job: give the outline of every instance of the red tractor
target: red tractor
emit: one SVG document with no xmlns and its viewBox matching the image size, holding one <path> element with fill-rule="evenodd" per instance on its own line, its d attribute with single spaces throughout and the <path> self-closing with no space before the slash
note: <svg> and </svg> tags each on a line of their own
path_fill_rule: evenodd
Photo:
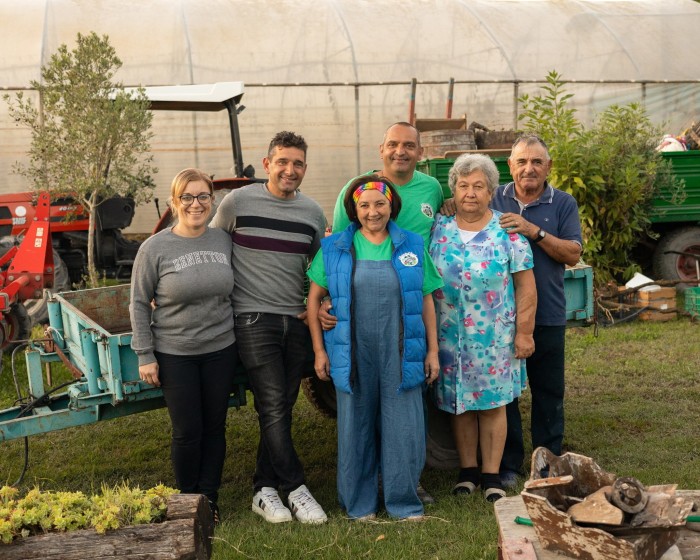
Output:
<svg viewBox="0 0 700 560">
<path fill-rule="evenodd" d="M 58 199 L 49 202 L 49 194 L 27 192 L 0 195 L 0 274 L 5 277 L 0 289 L 0 297 L 12 299 L 15 306 L 9 317 L 7 309 L 2 310 L 2 324 L 29 325 L 18 329 L 13 329 L 13 339 L 25 339 L 31 325 L 48 319 L 45 299 L 42 292 L 44 288 L 56 291 L 68 291 L 73 284 L 79 284 L 82 280 L 87 262 L 88 217 L 80 205 L 69 199 Z M 125 239 L 120 230 L 129 225 L 134 215 L 134 202 L 127 198 L 114 198 L 105 201 L 99 206 L 96 245 L 96 262 L 98 267 L 108 275 L 116 276 L 121 272 L 128 274 L 139 244 Z M 48 260 L 44 269 L 44 252 L 30 251 L 26 240 L 33 226 L 40 222 L 47 245 L 42 245 Z M 24 273 L 32 277 L 21 291 L 10 294 L 10 277 L 19 278 Z M 35 279 L 37 275 L 43 277 L 41 282 Z"/>
</svg>

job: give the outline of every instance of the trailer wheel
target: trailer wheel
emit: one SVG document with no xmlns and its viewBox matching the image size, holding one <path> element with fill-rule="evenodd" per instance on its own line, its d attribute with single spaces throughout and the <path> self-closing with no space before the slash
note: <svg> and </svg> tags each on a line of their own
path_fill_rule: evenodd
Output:
<svg viewBox="0 0 700 560">
<path fill-rule="evenodd" d="M 694 282 L 698 280 L 696 265 L 696 259 L 689 255 L 697 255 L 700 260 L 700 227 L 685 227 L 673 231 L 663 237 L 655 249 L 653 261 L 654 274 L 658 279 L 679 280 L 687 282 Z"/>
<path fill-rule="evenodd" d="M 52 288 L 48 290 L 52 293 L 64 292 L 71 290 L 71 282 L 67 266 L 56 251 L 53 252 L 54 272 L 54 283 Z M 31 325 L 38 324 L 44 324 L 48 322 L 48 299 L 45 291 L 44 296 L 39 299 L 26 300 L 24 303 Z"/>
<path fill-rule="evenodd" d="M 322 381 L 315 375 L 303 378 L 301 383 L 302 389 L 307 399 L 320 413 L 329 418 L 336 418 L 337 414 L 337 405 L 336 400 L 335 387 L 333 383 L 329 381 Z"/>
</svg>

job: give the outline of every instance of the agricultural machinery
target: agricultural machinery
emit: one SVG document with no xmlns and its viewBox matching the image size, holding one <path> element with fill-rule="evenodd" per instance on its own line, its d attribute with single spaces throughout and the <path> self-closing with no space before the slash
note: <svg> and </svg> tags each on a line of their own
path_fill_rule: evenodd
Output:
<svg viewBox="0 0 700 560">
<path fill-rule="evenodd" d="M 32 325 L 48 321 L 47 297 L 44 291 L 64 292 L 81 283 L 87 262 L 88 216 L 81 206 L 69 198 L 49 200 L 48 195 L 27 192 L 0 195 L 0 295 L 3 299 L 3 305 L 0 309 L 0 348 L 7 346 L 13 340 L 20 340 L 27 337 Z M 239 81 L 206 85 L 145 88 L 153 110 L 228 111 L 236 177 L 214 180 L 216 190 L 231 189 L 253 182 L 254 169 L 243 165 L 237 118 L 244 87 Z M 133 199 L 126 197 L 114 197 L 102 201 L 97 208 L 95 255 L 96 267 L 110 277 L 128 280 L 139 243 L 124 237 L 122 230 L 130 225 L 135 212 Z M 172 218 L 168 208 L 153 231 L 158 231 L 168 225 Z M 39 246 L 35 248 L 36 236 L 36 224 L 40 224 L 42 239 Z"/>
<path fill-rule="evenodd" d="M 0 442 L 128 415 L 164 406 L 161 390 L 139 380 L 137 357 L 131 348 L 131 332 L 128 309 L 130 285 L 126 284 L 94 289 L 70 291 L 55 290 L 54 257 L 52 238 L 53 226 L 48 195 L 40 194 L 32 208 L 33 214 L 20 246 L 12 247 L 0 261 L 7 267 L 0 276 L 0 308 L 2 312 L 4 341 L 26 338 L 29 322 L 22 302 L 39 297 L 43 288 L 50 289 L 45 297 L 49 322 L 44 340 L 29 341 L 26 356 L 29 396 L 18 395 L 18 405 L 0 411 Z M 252 167 L 243 167 L 237 118 L 244 85 L 236 82 L 207 85 L 145 88 L 153 110 L 228 111 L 236 178 L 214 180 L 215 189 L 233 189 L 256 181 Z M 44 377 L 45 368 L 53 363 L 63 363 L 72 376 L 74 381 L 54 387 Z M 247 377 L 241 367 L 235 374 L 235 388 L 230 397 L 230 405 L 240 406 L 246 402 Z M 171 223 L 172 217 L 168 208 L 153 231 L 159 231 Z M 313 373 L 313 359 L 310 355 L 308 371 Z"/>
</svg>

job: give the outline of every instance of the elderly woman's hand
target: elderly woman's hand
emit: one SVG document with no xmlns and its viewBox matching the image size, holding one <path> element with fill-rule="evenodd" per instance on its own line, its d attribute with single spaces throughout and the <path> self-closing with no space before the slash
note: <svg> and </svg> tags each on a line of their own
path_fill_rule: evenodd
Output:
<svg viewBox="0 0 700 560">
<path fill-rule="evenodd" d="M 440 368 L 438 357 L 438 353 L 436 349 L 435 351 L 428 351 L 425 359 L 424 366 L 426 381 L 428 385 L 432 384 L 437 378 L 439 374 Z"/>
<path fill-rule="evenodd" d="M 520 334 L 516 333 L 515 340 L 515 358 L 522 359 L 530 357 L 534 352 L 535 348 L 534 339 L 532 334 Z"/>
<path fill-rule="evenodd" d="M 328 357 L 326 351 L 315 351 L 315 355 L 314 368 L 316 374 L 319 379 L 323 381 L 329 381 L 330 379 L 329 371 L 330 365 Z"/>
</svg>

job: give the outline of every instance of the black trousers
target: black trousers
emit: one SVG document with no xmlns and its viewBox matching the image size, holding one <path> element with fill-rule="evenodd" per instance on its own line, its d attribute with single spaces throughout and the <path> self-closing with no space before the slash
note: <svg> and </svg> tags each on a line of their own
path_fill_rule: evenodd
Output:
<svg viewBox="0 0 700 560">
<path fill-rule="evenodd" d="M 532 399 L 531 426 L 532 448 L 545 447 L 557 455 L 561 454 L 564 429 L 565 357 L 565 326 L 536 326 L 534 333 L 535 351 L 531 357 L 527 359 L 527 371 L 528 383 Z M 523 432 L 518 400 L 518 398 L 506 406 L 507 420 L 507 437 L 501 465 L 501 471 L 507 470 L 521 473 L 524 457 Z"/>
<path fill-rule="evenodd" d="M 224 349 L 216 352 L 191 356 L 167 354 L 154 352 L 158 363 L 161 386 L 172 424 L 171 457 L 178 489 L 183 493 L 202 493 L 212 502 L 217 502 L 226 450 L 225 430 L 229 396 L 233 387 L 233 377 L 238 357 L 235 343 Z"/>
</svg>

